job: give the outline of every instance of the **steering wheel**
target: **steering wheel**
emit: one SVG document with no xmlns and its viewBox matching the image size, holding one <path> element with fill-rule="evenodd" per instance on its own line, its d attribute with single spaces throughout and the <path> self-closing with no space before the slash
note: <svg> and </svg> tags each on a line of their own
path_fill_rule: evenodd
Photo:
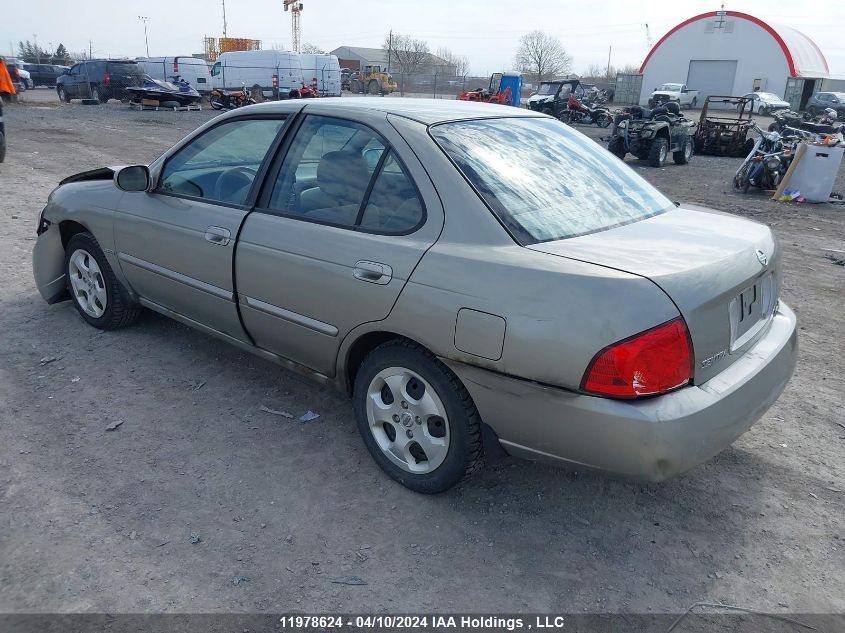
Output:
<svg viewBox="0 0 845 633">
<path fill-rule="evenodd" d="M 215 200 L 239 204 L 244 202 L 244 199 L 234 199 L 236 193 L 240 193 L 246 188 L 248 189 L 252 184 L 258 170 L 248 167 L 238 166 L 223 171 L 218 177 L 214 187 L 213 196 Z"/>
</svg>

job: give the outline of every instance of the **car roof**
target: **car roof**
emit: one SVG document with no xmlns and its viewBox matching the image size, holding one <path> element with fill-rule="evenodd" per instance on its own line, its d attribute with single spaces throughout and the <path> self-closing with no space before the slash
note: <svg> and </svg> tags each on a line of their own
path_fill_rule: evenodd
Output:
<svg viewBox="0 0 845 633">
<path fill-rule="evenodd" d="M 448 121 L 485 118 L 516 117 L 536 117 L 541 115 L 533 111 L 521 108 L 496 104 L 462 101 L 455 99 L 429 99 L 381 97 L 330 97 L 309 101 L 305 104 L 336 109 L 339 113 L 350 113 L 363 110 L 377 111 L 400 116 L 429 125 Z M 252 107 L 272 112 L 283 113 L 303 104 L 300 100 L 267 102 Z"/>
</svg>

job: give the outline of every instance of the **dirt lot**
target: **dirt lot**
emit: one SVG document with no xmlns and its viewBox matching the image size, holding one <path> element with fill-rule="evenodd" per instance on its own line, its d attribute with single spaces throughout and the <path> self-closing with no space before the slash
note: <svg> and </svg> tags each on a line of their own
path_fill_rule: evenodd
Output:
<svg viewBox="0 0 845 633">
<path fill-rule="evenodd" d="M 696 601 L 725 602 L 775 612 L 845 612 L 845 425 L 842 374 L 845 350 L 845 268 L 826 257 L 832 249 L 845 250 L 845 207 L 775 204 L 759 195 L 735 195 L 728 184 L 739 160 L 697 156 L 689 167 L 635 167 L 670 196 L 746 216 L 773 226 L 785 249 L 784 299 L 798 312 L 802 351 L 795 377 L 779 401 L 752 430 L 716 459 L 669 483 L 650 485 L 501 458 L 479 477 L 447 494 L 428 498 L 407 491 L 379 472 L 358 437 L 347 399 L 153 313 L 131 329 L 103 334 L 83 324 L 70 303 L 46 306 L 34 287 L 30 262 L 37 217 L 50 191 L 63 176 L 91 167 L 149 161 L 215 113 L 132 112 L 116 102 L 106 106 L 17 105 L 5 109 L 10 149 L 0 172 L 6 245 L 0 252 L 0 612 L 106 611 L 110 612 L 305 611 L 678 612 Z M 300 415 L 311 408 L 322 417 L 305 425 L 260 412 L 260 405 Z M 349 586 L 330 582 L 347 574 L 361 577 L 367 585 Z M 125 423 L 113 433 L 104 428 L 118 419 Z M 845 192 L 845 169 L 836 188 Z"/>
</svg>

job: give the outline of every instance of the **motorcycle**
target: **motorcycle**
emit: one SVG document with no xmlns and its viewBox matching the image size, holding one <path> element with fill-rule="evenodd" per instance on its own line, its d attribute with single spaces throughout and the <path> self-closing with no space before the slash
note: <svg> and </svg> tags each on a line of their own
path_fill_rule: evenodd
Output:
<svg viewBox="0 0 845 633">
<path fill-rule="evenodd" d="M 250 105 L 255 104 L 256 100 L 252 98 L 250 94 L 244 86 L 240 91 L 227 92 L 218 88 L 213 89 L 209 97 L 210 104 L 213 109 L 220 110 L 231 110 Z"/>
<path fill-rule="evenodd" d="M 745 193 L 753 186 L 765 190 L 776 189 L 786 173 L 794 157 L 794 151 L 798 141 L 803 137 L 814 136 L 810 133 L 793 128 L 785 127 L 780 131 L 765 132 L 756 123 L 751 126 L 758 133 L 758 137 L 751 151 L 737 171 L 733 179 L 733 187 Z"/>
<path fill-rule="evenodd" d="M 613 120 L 608 109 L 602 107 L 592 108 L 585 105 L 571 93 L 567 101 L 567 108 L 562 111 L 559 119 L 565 123 L 573 124 L 578 123 L 583 123 L 587 124 L 594 123 L 601 128 L 607 128 Z"/>
</svg>

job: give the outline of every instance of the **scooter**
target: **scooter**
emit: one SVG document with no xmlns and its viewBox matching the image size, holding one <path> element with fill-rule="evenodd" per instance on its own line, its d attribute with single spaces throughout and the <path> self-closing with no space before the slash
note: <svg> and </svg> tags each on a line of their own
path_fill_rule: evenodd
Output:
<svg viewBox="0 0 845 633">
<path fill-rule="evenodd" d="M 231 110 L 250 105 L 255 104 L 256 100 L 252 98 L 250 94 L 244 86 L 240 91 L 227 92 L 218 88 L 213 89 L 209 97 L 210 104 L 213 109 L 220 110 Z"/>
<path fill-rule="evenodd" d="M 567 108 L 562 111 L 559 117 L 561 121 L 571 124 L 580 123 L 594 123 L 601 128 L 606 128 L 611 124 L 612 118 L 609 110 L 603 107 L 591 108 L 583 104 L 572 94 L 570 94 L 567 101 Z"/>
</svg>

